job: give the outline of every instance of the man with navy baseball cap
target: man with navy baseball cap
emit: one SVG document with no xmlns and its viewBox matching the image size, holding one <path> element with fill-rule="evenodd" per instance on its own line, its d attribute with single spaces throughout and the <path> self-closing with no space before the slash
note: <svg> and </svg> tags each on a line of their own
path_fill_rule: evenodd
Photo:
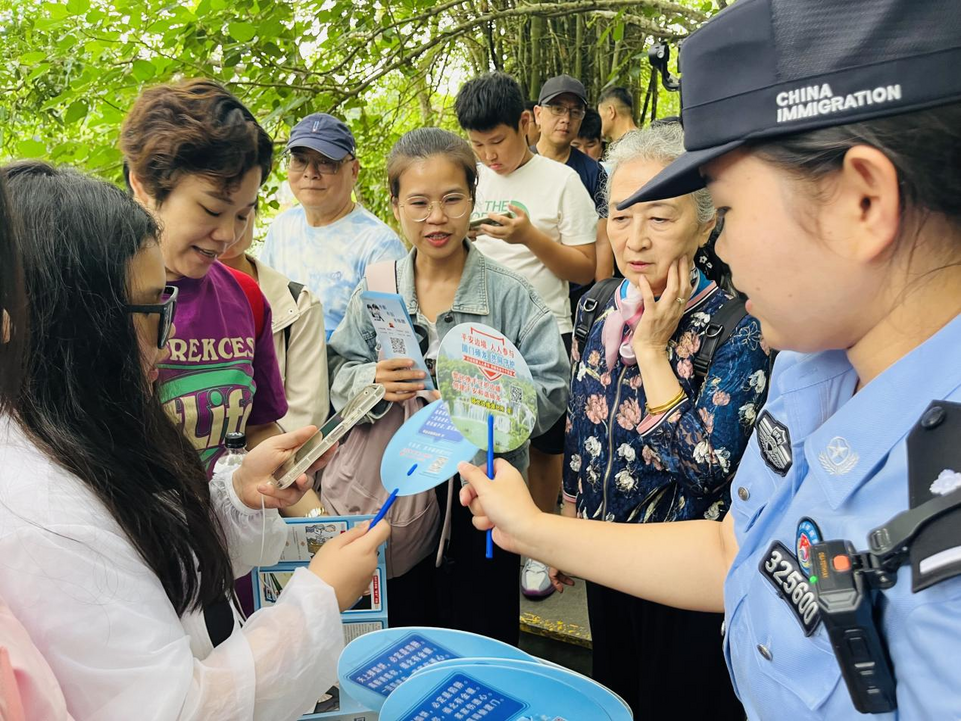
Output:
<svg viewBox="0 0 961 721">
<path fill-rule="evenodd" d="M 288 183 L 299 205 L 279 215 L 269 229 L 260 260 L 292 279 L 303 283 L 321 300 L 324 310 L 325 330 L 328 338 L 343 318 L 350 295 L 363 277 L 367 264 L 384 260 L 396 260 L 406 255 L 406 250 L 394 231 L 355 201 L 353 192 L 360 170 L 354 136 L 344 121 L 325 113 L 314 113 L 302 119 L 291 130 L 284 157 Z"/>
</svg>

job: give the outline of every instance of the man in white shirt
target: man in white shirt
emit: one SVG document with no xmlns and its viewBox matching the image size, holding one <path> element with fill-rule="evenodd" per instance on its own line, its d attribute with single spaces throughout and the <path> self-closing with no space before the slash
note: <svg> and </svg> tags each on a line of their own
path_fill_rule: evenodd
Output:
<svg viewBox="0 0 961 721">
<path fill-rule="evenodd" d="M 472 219 L 487 218 L 492 222 L 481 224 L 475 243 L 484 254 L 526 278 L 552 311 L 566 345 L 570 351 L 573 327 L 569 302 L 569 282 L 587 284 L 594 280 L 597 215 L 594 203 L 577 174 L 572 168 L 531 152 L 526 138 L 530 117 L 525 111 L 524 95 L 514 78 L 496 71 L 469 81 L 459 91 L 454 105 L 461 127 L 466 131 L 480 164 L 476 203 Z M 556 510 L 562 472 L 565 419 L 563 415 L 554 428 L 531 442 L 529 481 L 534 500 L 545 513 Z M 525 596 L 544 597 L 553 591 L 545 565 L 528 560 L 521 580 Z"/>
<path fill-rule="evenodd" d="M 277 217 L 271 225 L 259 259 L 293 280 L 303 283 L 323 303 L 326 334 L 328 339 L 343 317 L 350 296 L 363 277 L 367 265 L 384 260 L 398 260 L 406 255 L 406 249 L 394 231 L 366 209 L 354 202 L 352 194 L 360 169 L 353 135 L 342 121 L 325 113 L 313 113 L 297 123 L 291 132 L 284 158 L 289 186 L 300 204 Z"/>
</svg>

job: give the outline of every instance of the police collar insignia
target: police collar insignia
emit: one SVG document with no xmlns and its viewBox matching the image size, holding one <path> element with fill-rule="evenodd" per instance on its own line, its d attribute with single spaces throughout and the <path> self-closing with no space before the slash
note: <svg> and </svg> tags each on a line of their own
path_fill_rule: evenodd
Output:
<svg viewBox="0 0 961 721">
<path fill-rule="evenodd" d="M 813 576 L 813 565 L 811 561 L 811 547 L 816 544 L 821 542 L 823 538 L 817 525 L 814 521 L 809 518 L 805 517 L 800 520 L 797 528 L 795 549 L 798 562 L 806 578 Z"/>
<path fill-rule="evenodd" d="M 759 571 L 775 589 L 782 600 L 788 607 L 801 626 L 807 637 L 814 633 L 821 621 L 814 586 L 810 584 L 809 578 L 802 569 L 794 555 L 780 542 L 775 541 L 761 558 L 759 565 Z"/>
<path fill-rule="evenodd" d="M 836 435 L 829 443 L 826 450 L 819 453 L 819 460 L 823 468 L 831 475 L 843 475 L 851 471 L 858 464 L 859 456 L 850 446 L 846 439 Z"/>
<path fill-rule="evenodd" d="M 763 411 L 759 417 L 756 425 L 757 437 L 762 457 L 769 468 L 781 476 L 785 476 L 791 467 L 793 462 L 790 435 L 788 428 L 782 423 L 778 421 L 767 411 Z"/>
</svg>

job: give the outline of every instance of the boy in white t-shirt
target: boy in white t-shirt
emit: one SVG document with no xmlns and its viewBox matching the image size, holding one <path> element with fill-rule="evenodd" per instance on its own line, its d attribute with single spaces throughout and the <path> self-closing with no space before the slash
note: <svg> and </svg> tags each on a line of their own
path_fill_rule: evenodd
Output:
<svg viewBox="0 0 961 721">
<path fill-rule="evenodd" d="M 480 164 L 476 203 L 471 219 L 488 218 L 493 222 L 480 225 L 475 244 L 487 256 L 524 276 L 551 309 L 569 352 L 573 328 L 569 302 L 569 281 L 584 284 L 594 281 L 597 214 L 594 203 L 574 169 L 530 152 L 526 136 L 530 119 L 525 110 L 523 93 L 514 78 L 496 71 L 471 80 L 460 89 L 454 104 L 460 126 L 466 131 Z M 549 432 L 532 440 L 529 479 L 531 492 L 538 506 L 545 512 L 555 511 L 562 473 L 565 416 Z M 545 597 L 553 591 L 545 565 L 527 561 L 521 583 L 526 596 Z"/>
</svg>

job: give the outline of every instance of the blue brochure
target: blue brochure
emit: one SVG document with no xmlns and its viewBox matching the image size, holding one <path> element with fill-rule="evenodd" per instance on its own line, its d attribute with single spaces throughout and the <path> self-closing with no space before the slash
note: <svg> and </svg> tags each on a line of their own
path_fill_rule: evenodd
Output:
<svg viewBox="0 0 961 721">
<path fill-rule="evenodd" d="M 434 385 L 404 300 L 399 294 L 370 291 L 363 291 L 360 296 L 376 334 L 383 358 L 409 358 L 414 361 L 415 368 L 423 371 L 428 375 L 422 380 L 426 390 L 436 390 Z"/>
<path fill-rule="evenodd" d="M 579 693 L 593 701 L 604 710 L 612 721 L 632 721 L 633 715 L 629 705 L 615 693 L 589 678 L 567 668 L 543 660 L 529 661 L 495 658 L 448 659 L 429 667 L 431 669 L 445 668 L 450 670 L 470 673 L 473 666 L 493 666 L 504 669 L 539 675 L 564 682 Z M 525 696 L 533 707 L 537 699 Z"/>
<path fill-rule="evenodd" d="M 486 665 L 473 659 L 464 659 L 460 665 L 444 664 L 422 670 L 398 687 L 388 698 L 380 710 L 380 719 L 394 721 L 613 721 L 613 717 L 593 698 L 584 693 L 583 685 L 571 686 L 569 678 L 559 673 L 553 667 L 534 663 L 528 667 Z M 593 684 L 588 678 L 580 677 L 585 682 Z"/>
<path fill-rule="evenodd" d="M 535 658 L 514 647 L 491 638 L 457 630 L 423 627 L 388 629 L 367 634 L 351 642 L 344 651 L 338 663 L 338 676 L 342 690 L 368 707 L 378 711 L 386 699 L 417 671 L 442 661 L 478 657 L 493 657 L 534 662 Z"/>
</svg>

